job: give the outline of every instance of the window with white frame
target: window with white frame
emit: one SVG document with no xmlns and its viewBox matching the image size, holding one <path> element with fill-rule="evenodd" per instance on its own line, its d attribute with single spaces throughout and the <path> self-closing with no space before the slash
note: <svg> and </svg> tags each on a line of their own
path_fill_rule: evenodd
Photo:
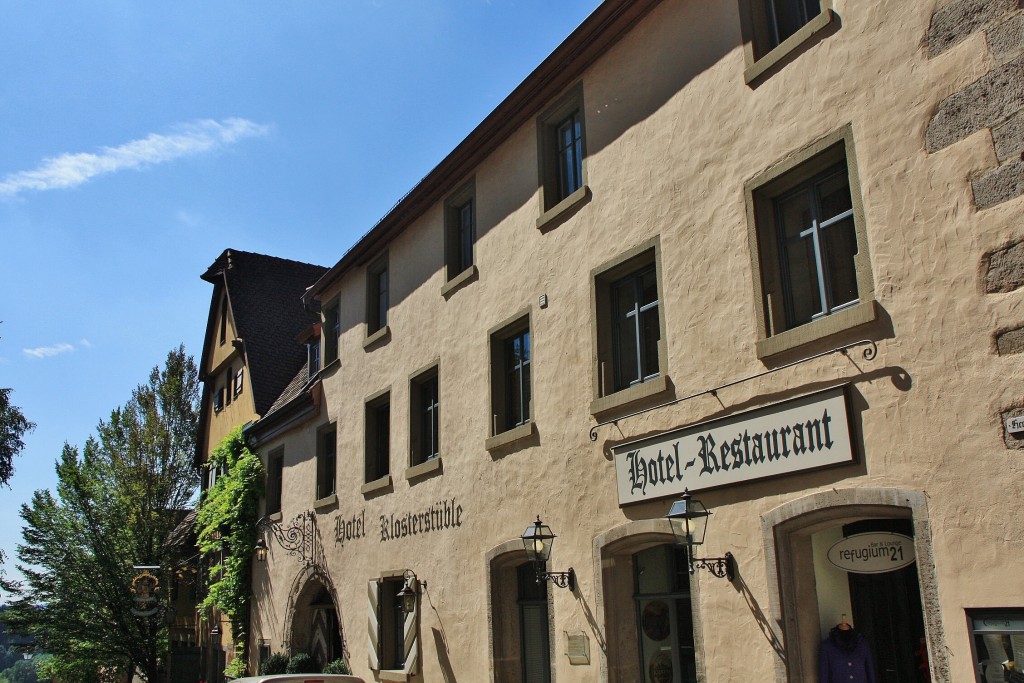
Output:
<svg viewBox="0 0 1024 683">
<path fill-rule="evenodd" d="M 437 367 L 414 377 L 410 384 L 410 415 L 411 465 L 421 464 L 440 456 L 439 439 L 439 384 Z"/>
<path fill-rule="evenodd" d="M 751 247 L 757 277 L 754 282 L 760 302 L 759 320 L 761 340 L 777 340 L 759 342 L 759 355 L 764 356 L 874 320 L 873 287 L 850 128 L 828 136 L 782 164 L 773 167 L 746 185 Z"/>
<path fill-rule="evenodd" d="M 664 322 L 659 267 L 659 241 L 655 239 L 644 243 L 593 270 L 596 359 L 593 412 L 603 412 L 663 391 L 667 388 L 664 334 Z"/>
</svg>

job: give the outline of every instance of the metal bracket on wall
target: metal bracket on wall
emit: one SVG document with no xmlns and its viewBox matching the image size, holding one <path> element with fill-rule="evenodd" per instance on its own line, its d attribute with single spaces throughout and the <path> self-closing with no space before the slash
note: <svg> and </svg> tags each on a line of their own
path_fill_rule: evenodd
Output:
<svg viewBox="0 0 1024 683">
<path fill-rule="evenodd" d="M 269 530 L 271 535 L 280 547 L 290 555 L 300 555 L 304 566 L 311 566 L 326 572 L 326 565 L 315 513 L 311 510 L 305 510 L 294 517 L 288 526 L 284 526 L 282 521 L 273 521 L 267 517 L 262 518 L 257 524 L 258 533 L 262 534 L 264 529 Z"/>
<path fill-rule="evenodd" d="M 849 350 L 857 347 L 866 346 L 862 353 L 864 360 L 871 361 L 876 357 L 878 349 L 875 341 L 866 339 L 854 342 L 782 365 L 708 389 L 666 402 L 610 420 L 600 422 L 591 427 L 589 434 L 591 441 L 597 441 L 599 427 L 611 424 L 617 424 L 622 420 L 674 405 L 705 395 L 717 396 L 717 392 L 723 389 L 772 374 L 779 371 L 823 357 L 838 353 L 845 356 L 849 355 Z"/>
</svg>

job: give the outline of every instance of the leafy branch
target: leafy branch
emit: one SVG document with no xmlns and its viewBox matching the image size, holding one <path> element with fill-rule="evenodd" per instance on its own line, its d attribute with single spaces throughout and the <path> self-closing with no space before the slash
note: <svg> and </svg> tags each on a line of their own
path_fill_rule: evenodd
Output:
<svg viewBox="0 0 1024 683">
<path fill-rule="evenodd" d="M 215 607 L 230 618 L 236 656 L 226 673 L 236 675 L 243 673 L 247 659 L 248 630 L 250 607 L 252 559 L 257 539 L 258 504 L 263 492 L 263 468 L 258 456 L 249 449 L 243 437 L 241 427 L 237 427 L 218 444 L 210 456 L 208 466 L 223 473 L 205 493 L 199 507 L 197 523 L 199 550 L 211 559 L 209 593 L 202 604 L 203 608 Z"/>
</svg>

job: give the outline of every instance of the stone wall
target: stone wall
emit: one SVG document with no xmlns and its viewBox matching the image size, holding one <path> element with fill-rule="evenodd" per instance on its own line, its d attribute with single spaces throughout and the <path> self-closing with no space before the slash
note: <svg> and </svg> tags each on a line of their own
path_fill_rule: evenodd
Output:
<svg viewBox="0 0 1024 683">
<path fill-rule="evenodd" d="M 973 177 L 972 185 L 977 209 L 983 210 L 1024 194 L 1024 25 L 1024 15 L 1020 10 L 1020 0 L 954 0 L 934 12 L 927 38 L 929 57 L 936 58 L 978 32 L 984 32 L 992 67 L 988 73 L 942 101 L 929 124 L 926 136 L 926 148 L 929 153 L 937 152 L 983 129 L 990 130 L 999 166 Z"/>
</svg>

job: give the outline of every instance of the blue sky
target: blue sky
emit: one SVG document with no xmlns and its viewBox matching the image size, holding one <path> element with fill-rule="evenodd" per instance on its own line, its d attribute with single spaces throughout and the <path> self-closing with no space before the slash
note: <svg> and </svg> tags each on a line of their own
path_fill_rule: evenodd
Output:
<svg viewBox="0 0 1024 683">
<path fill-rule="evenodd" d="M 352 0 L 175 2 L 6 0 L 0 34 L 0 222 L 0 387 L 13 387 L 12 401 L 37 425 L 16 465 L 10 489 L 0 489 L 0 543 L 10 575 L 21 526 L 18 510 L 34 490 L 54 485 L 54 463 L 65 441 L 79 446 L 179 342 L 198 359 L 212 289 L 198 277 L 223 249 L 230 247 L 330 266 L 436 164 L 600 3 L 596 0 Z"/>
</svg>

